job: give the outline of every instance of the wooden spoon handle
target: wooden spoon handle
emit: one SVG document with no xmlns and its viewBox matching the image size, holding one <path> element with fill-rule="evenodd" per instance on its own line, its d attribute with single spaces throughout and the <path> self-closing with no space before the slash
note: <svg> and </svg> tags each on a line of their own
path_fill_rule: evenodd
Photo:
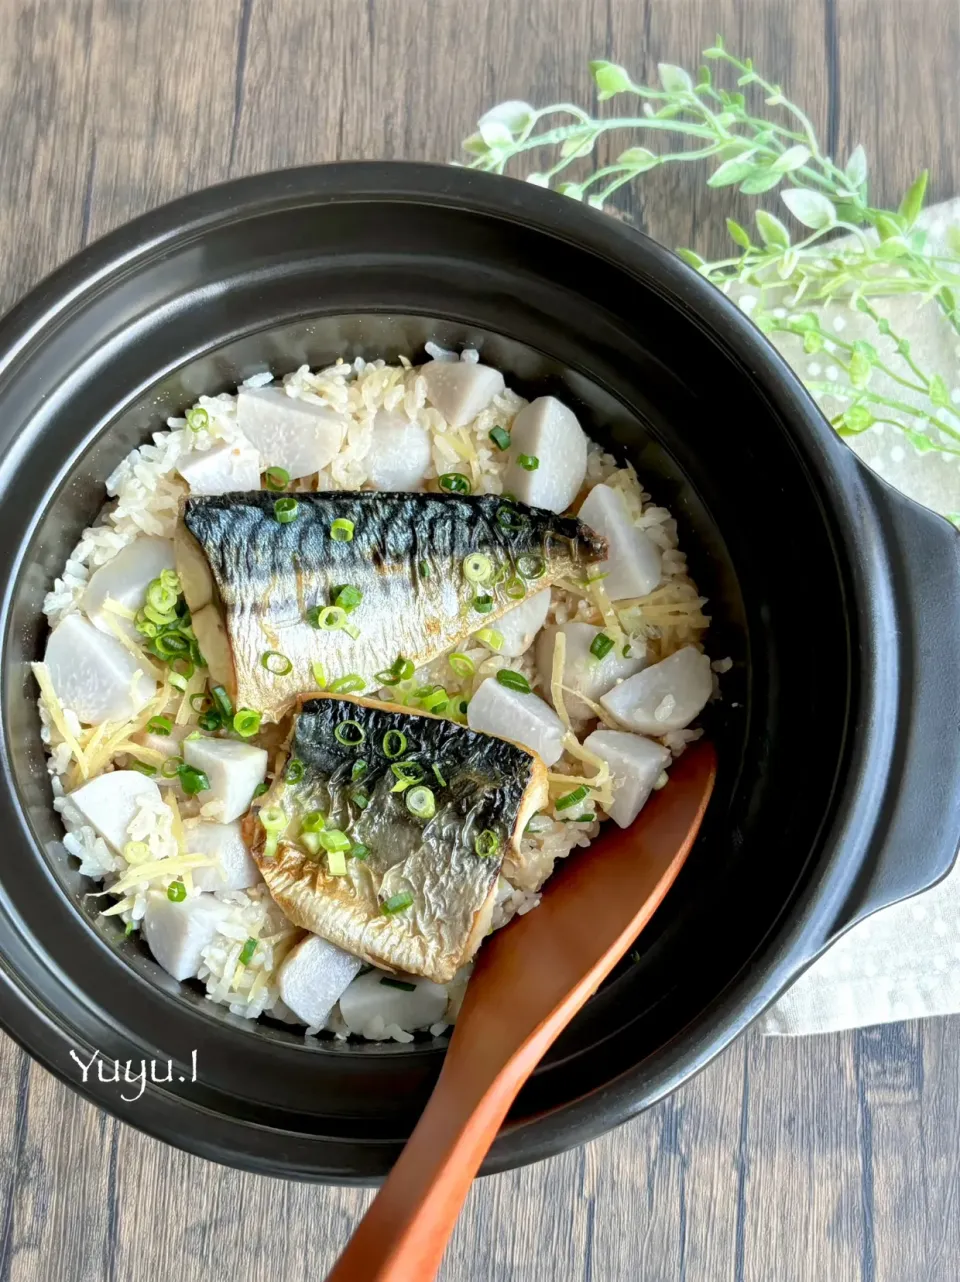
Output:
<svg viewBox="0 0 960 1282">
<path fill-rule="evenodd" d="M 327 1282 L 427 1282 L 434 1278 L 471 1184 L 523 1082 L 537 1065 L 540 1049 L 507 1067 L 480 1099 L 463 1095 L 463 1075 L 445 1068 L 413 1134 L 329 1277 Z"/>
</svg>

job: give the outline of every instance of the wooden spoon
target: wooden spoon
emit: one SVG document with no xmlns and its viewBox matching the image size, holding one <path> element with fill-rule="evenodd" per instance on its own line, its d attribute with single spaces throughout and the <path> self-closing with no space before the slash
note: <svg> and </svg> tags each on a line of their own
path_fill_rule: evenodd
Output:
<svg viewBox="0 0 960 1282">
<path fill-rule="evenodd" d="M 550 883 L 539 907 L 489 938 L 481 949 L 436 1087 L 410 1139 L 331 1274 L 327 1282 L 427 1282 L 434 1278 L 469 1187 L 519 1090 L 555 1039 L 615 966 L 656 910 L 678 873 L 696 837 L 713 788 L 716 765 L 713 747 L 704 742 L 687 751 L 670 772 L 670 784 L 651 798 L 632 827 L 623 831 L 608 824 L 604 836 L 582 855 L 574 855 Z"/>
</svg>

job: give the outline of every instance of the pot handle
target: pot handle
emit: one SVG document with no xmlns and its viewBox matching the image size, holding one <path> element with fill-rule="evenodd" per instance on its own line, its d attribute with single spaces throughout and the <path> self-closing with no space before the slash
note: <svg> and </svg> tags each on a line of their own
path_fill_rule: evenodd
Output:
<svg viewBox="0 0 960 1282">
<path fill-rule="evenodd" d="M 930 888 L 952 869 L 960 843 L 960 533 L 949 522 L 902 494 L 861 463 L 863 479 L 874 504 L 881 536 L 892 551 L 888 565 L 899 625 L 902 660 L 898 701 L 888 712 L 896 721 L 896 739 L 891 772 L 892 785 L 881 800 L 881 836 L 837 923 L 839 931 L 879 909 Z"/>
</svg>

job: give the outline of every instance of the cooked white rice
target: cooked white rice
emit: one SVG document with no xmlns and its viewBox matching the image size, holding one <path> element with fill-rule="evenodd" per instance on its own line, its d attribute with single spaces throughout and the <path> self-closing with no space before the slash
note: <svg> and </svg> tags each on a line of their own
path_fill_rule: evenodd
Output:
<svg viewBox="0 0 960 1282">
<path fill-rule="evenodd" d="M 307 490 L 361 489 L 367 482 L 373 420 L 379 410 L 398 411 L 430 432 L 433 456 L 426 483 L 448 470 L 467 471 L 475 493 L 500 494 L 507 456 L 493 446 L 488 433 L 496 425 L 508 428 L 525 401 L 508 388 L 466 428 L 452 428 L 437 410 L 427 405 L 425 381 L 404 357 L 395 365 L 359 359 L 313 372 L 305 365 L 281 380 L 288 395 L 328 406 L 350 419 L 343 446 L 328 468 L 292 488 Z M 193 431 L 186 417 L 168 419 L 167 427 L 121 461 L 106 482 L 107 502 L 94 525 L 84 531 L 43 605 L 51 628 L 76 609 L 90 574 L 142 534 L 172 537 L 186 486 L 176 468 L 182 454 L 238 438 L 235 395 L 201 396 L 193 408 L 207 411 L 207 428 Z M 304 934 L 290 925 L 262 886 L 217 894 L 226 911 L 217 938 L 204 952 L 199 977 L 210 999 L 252 1020 L 267 1012 L 291 1019 L 279 997 L 276 972 L 285 955 Z M 590 487 L 602 481 L 621 490 L 635 521 L 662 552 L 663 579 L 646 600 L 617 612 L 624 633 L 644 639 L 655 660 L 691 643 L 699 647 L 708 620 L 678 544 L 676 521 L 642 487 L 633 471 L 591 442 L 585 483 Z M 131 865 L 112 851 L 80 815 L 66 794 L 81 780 L 74 743 L 103 770 L 125 761 L 121 751 L 102 761 L 96 755 L 115 735 L 116 727 L 85 729 L 70 710 L 60 704 L 54 717 L 50 700 L 41 696 L 39 707 L 56 807 L 65 827 L 64 845 L 87 877 L 112 885 L 122 876 L 127 882 L 108 910 L 133 927 L 143 918 L 147 890 L 182 878 L 189 894 L 199 894 L 188 872 L 174 871 L 130 884 Z M 522 840 L 522 862 L 505 859 L 494 915 L 495 928 L 538 905 L 540 888 L 558 860 L 597 837 L 603 815 L 589 799 L 579 813 L 596 812 L 594 822 L 565 822 L 557 812 L 542 816 Z M 441 684 L 452 694 L 468 700 L 484 679 L 506 666 L 524 674 L 535 688 L 541 685 L 530 648 L 519 659 L 505 660 L 475 642 L 458 647 L 476 663 L 475 673 L 465 681 L 456 677 L 443 655 L 382 696 L 402 701 L 423 684 Z M 153 862 L 174 861 L 183 853 L 181 820 L 201 808 L 189 798 L 176 812 L 167 804 L 142 807 L 128 833 L 130 841 L 146 843 Z M 596 601 L 576 590 L 555 585 L 547 625 L 575 620 L 601 625 L 605 621 Z M 664 735 L 661 741 L 675 757 L 702 732 L 693 728 Z M 382 1022 L 365 1030 L 369 1037 L 410 1041 L 411 1031 Z M 469 967 L 449 987 L 448 1021 L 456 1016 Z M 584 764 L 565 754 L 553 771 L 580 775 Z M 340 1037 L 348 1035 L 336 1009 L 327 1028 Z M 171 690 L 167 713 L 184 712 L 180 692 Z M 457 355 L 427 344 L 428 356 L 457 361 Z M 246 379 L 244 386 L 261 386 L 274 380 L 268 372 Z M 249 940 L 257 940 L 253 956 L 242 964 L 239 957 Z M 729 659 L 714 663 L 716 673 L 729 669 Z M 476 351 L 464 351 L 458 359 L 477 361 Z"/>
</svg>

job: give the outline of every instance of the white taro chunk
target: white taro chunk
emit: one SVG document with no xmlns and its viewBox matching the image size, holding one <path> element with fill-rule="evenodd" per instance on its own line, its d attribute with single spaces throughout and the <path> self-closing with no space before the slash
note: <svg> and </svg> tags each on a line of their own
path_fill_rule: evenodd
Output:
<svg viewBox="0 0 960 1282">
<path fill-rule="evenodd" d="M 173 540 L 145 536 L 136 539 L 118 552 L 110 561 L 96 570 L 90 578 L 80 601 L 80 607 L 97 628 L 108 635 L 114 635 L 114 628 L 118 628 L 135 641 L 142 641 L 132 621 L 108 609 L 106 603 L 113 602 L 135 613 L 144 605 L 146 591 L 150 583 L 164 570 L 175 570 Z"/>
<path fill-rule="evenodd" d="M 142 926 L 143 934 L 154 957 L 163 969 L 178 981 L 196 976 L 200 968 L 203 950 L 214 941 L 221 923 L 230 909 L 211 895 L 192 896 L 178 902 L 171 902 L 165 890 L 148 891 Z"/>
<path fill-rule="evenodd" d="M 428 432 L 420 425 L 409 420 L 403 414 L 381 410 L 374 417 L 371 444 L 367 457 L 368 479 L 373 488 L 383 491 L 404 491 L 419 488 L 431 461 L 431 442 Z"/>
<path fill-rule="evenodd" d="M 713 683 L 710 659 L 692 646 L 687 646 L 658 663 L 646 668 L 616 687 L 601 699 L 601 705 L 620 725 L 643 734 L 658 736 L 687 727 L 701 711 L 712 695 Z"/>
<path fill-rule="evenodd" d="M 72 710 L 83 723 L 94 726 L 104 721 L 122 722 L 130 719 L 156 692 L 156 683 L 143 673 L 137 677 L 140 666 L 135 658 L 117 638 L 105 635 L 79 613 L 66 615 L 49 637 L 44 658 L 55 692 L 63 704 Z"/>
<path fill-rule="evenodd" d="M 577 693 L 596 703 L 619 682 L 640 671 L 646 665 L 646 648 L 643 640 L 629 643 L 630 654 L 625 658 L 622 652 L 624 643 L 616 644 L 599 660 L 589 649 L 599 635 L 607 635 L 602 628 L 581 622 L 571 622 L 544 630 L 537 639 L 536 654 L 537 669 L 545 691 L 550 689 L 557 635 L 562 632 L 565 639 L 565 652 L 562 679 L 564 704 L 571 718 L 582 720 L 596 716 L 595 712 Z"/>
<path fill-rule="evenodd" d="M 549 587 L 528 596 L 519 604 L 509 610 L 490 627 L 503 638 L 503 643 L 496 652 L 506 658 L 515 658 L 525 653 L 544 624 L 550 607 L 551 594 Z"/>
<path fill-rule="evenodd" d="M 494 677 L 489 677 L 481 685 L 467 705 L 467 718 L 470 729 L 514 742 L 537 754 L 548 767 L 555 764 L 562 754 L 565 727 L 553 709 L 535 694 L 526 694 L 507 688 Z"/>
<path fill-rule="evenodd" d="M 128 828 L 138 813 L 140 800 L 146 796 L 158 803 L 161 799 L 159 789 L 153 780 L 134 770 L 116 770 L 94 778 L 69 794 L 70 799 L 86 821 L 115 853 L 121 854 L 124 846 L 129 841 Z"/>
<path fill-rule="evenodd" d="M 235 439 L 234 441 L 218 444 L 205 451 L 193 450 L 181 456 L 177 463 L 177 468 L 194 496 L 213 496 L 233 492 L 260 489 L 260 452 L 247 440 Z"/>
<path fill-rule="evenodd" d="M 262 468 L 280 467 L 286 470 L 292 479 L 309 476 L 327 466 L 337 454 L 342 444 L 346 428 L 345 420 L 333 410 L 321 405 L 290 396 L 280 388 L 270 386 L 259 388 L 240 388 L 237 401 L 237 422 L 240 430 L 258 451 Z"/>
<path fill-rule="evenodd" d="M 278 972 L 278 979 L 281 999 L 300 1022 L 311 1028 L 324 1026 L 340 996 L 355 978 L 362 965 L 361 960 L 312 933 L 294 947 L 286 956 Z"/>
<path fill-rule="evenodd" d="M 266 775 L 268 755 L 264 749 L 236 741 L 203 737 L 195 740 L 184 740 L 184 759 L 187 764 L 206 774 L 211 788 L 198 794 L 201 804 L 216 803 L 218 810 L 217 818 L 224 823 L 229 823 L 244 814 L 249 807 L 255 791 Z"/>
<path fill-rule="evenodd" d="M 659 586 L 662 570 L 660 551 L 644 532 L 634 524 L 623 496 L 617 489 L 601 483 L 594 487 L 583 502 L 578 515 L 583 522 L 608 540 L 609 558 L 591 571 L 593 575 L 604 574 L 603 585 L 610 600 L 645 596 Z"/>
<path fill-rule="evenodd" d="M 510 464 L 503 478 L 504 491 L 512 494 L 521 501 L 560 513 L 569 508 L 584 482 L 587 462 L 587 440 L 574 413 L 555 397 L 545 396 L 536 399 L 517 413 L 511 428 Z M 531 470 L 517 462 L 521 454 L 536 460 L 536 466 Z"/>
<path fill-rule="evenodd" d="M 622 828 L 629 827 L 647 801 L 659 776 L 671 760 L 670 752 L 660 744 L 641 736 L 621 731 L 597 730 L 586 738 L 583 747 L 608 763 L 611 772 L 613 795 L 612 804 L 606 808 L 607 814 Z"/>
<path fill-rule="evenodd" d="M 362 1035 L 379 1017 L 385 1025 L 395 1024 L 409 1032 L 427 1028 L 442 1020 L 447 1006 L 448 992 L 447 987 L 416 976 L 387 976 L 375 970 L 355 978 L 340 998 L 340 1014 L 350 1031 Z"/>
<path fill-rule="evenodd" d="M 499 371 L 479 363 L 458 361 L 434 360 L 424 365 L 419 372 L 425 381 L 427 401 L 440 412 L 452 427 L 462 427 L 473 421 L 490 403 L 496 396 L 503 394 L 505 386 L 503 376 Z"/>
<path fill-rule="evenodd" d="M 187 853 L 204 855 L 215 860 L 213 865 L 195 869 L 192 873 L 194 884 L 202 891 L 243 890 L 261 882 L 259 871 L 243 839 L 239 821 L 235 820 L 228 823 L 202 822 L 187 823 L 184 835 Z"/>
</svg>

